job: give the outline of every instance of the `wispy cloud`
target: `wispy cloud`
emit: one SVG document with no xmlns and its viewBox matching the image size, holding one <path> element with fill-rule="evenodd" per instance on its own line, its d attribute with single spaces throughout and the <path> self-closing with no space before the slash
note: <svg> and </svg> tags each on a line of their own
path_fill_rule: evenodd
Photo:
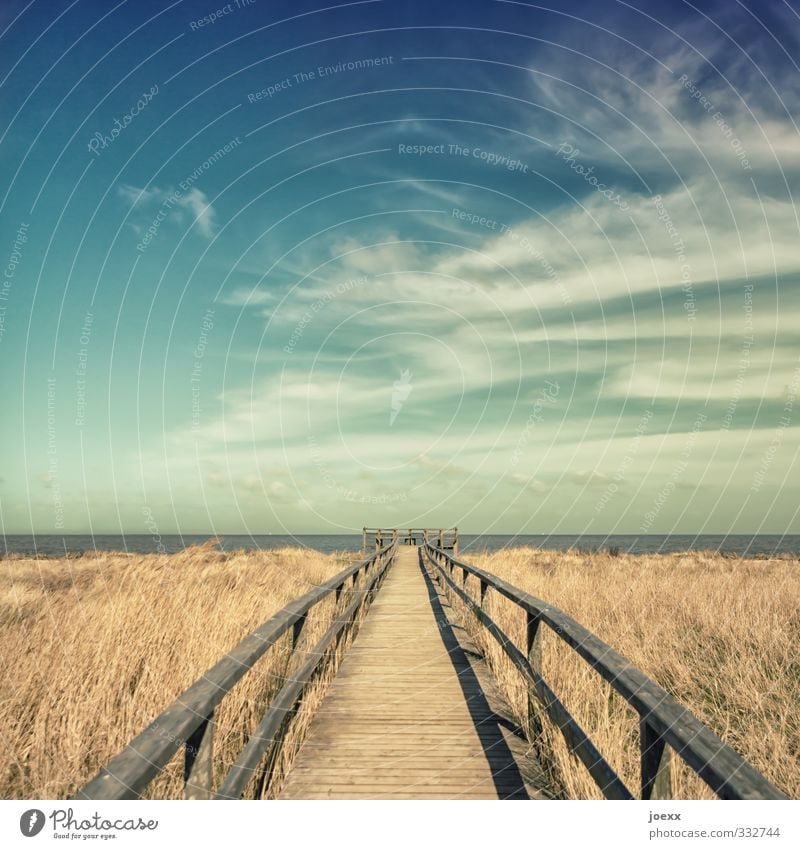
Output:
<svg viewBox="0 0 800 849">
<path fill-rule="evenodd" d="M 135 223 L 137 227 L 145 227 L 152 222 L 154 216 L 161 215 L 165 218 L 169 217 L 170 213 L 177 212 L 179 220 L 185 221 L 184 215 L 191 219 L 191 223 L 205 239 L 212 239 L 217 231 L 217 217 L 215 209 L 209 202 L 205 193 L 196 187 L 192 187 L 186 191 L 180 191 L 167 187 L 163 188 L 156 186 L 141 188 L 127 184 L 121 184 L 118 190 L 119 196 L 132 207 L 137 216 Z"/>
</svg>

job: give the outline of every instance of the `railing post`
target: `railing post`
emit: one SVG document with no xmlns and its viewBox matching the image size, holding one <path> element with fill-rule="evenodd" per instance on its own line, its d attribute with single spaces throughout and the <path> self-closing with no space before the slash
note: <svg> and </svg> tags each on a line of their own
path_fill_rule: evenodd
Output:
<svg viewBox="0 0 800 849">
<path fill-rule="evenodd" d="M 367 535 L 367 531 L 366 527 L 362 527 L 362 541 L 361 554 L 362 558 L 366 557 Z"/>
<path fill-rule="evenodd" d="M 527 611 L 526 618 L 526 653 L 531 666 L 536 673 L 541 676 L 542 672 L 542 662 L 540 620 L 539 616 Z"/>
<path fill-rule="evenodd" d="M 438 541 L 437 548 L 441 550 L 443 545 L 443 530 L 439 528 L 438 535 Z"/>
<path fill-rule="evenodd" d="M 485 581 L 481 579 L 480 582 L 479 601 L 479 605 L 482 610 L 484 607 L 485 600 L 488 589 L 488 585 Z"/>
<path fill-rule="evenodd" d="M 458 527 L 454 528 L 453 552 L 453 556 L 457 557 L 459 553 L 459 546 Z"/>
<path fill-rule="evenodd" d="M 205 800 L 212 799 L 214 722 L 213 713 L 210 717 L 204 720 L 186 741 L 184 767 L 184 798 L 191 800 Z"/>
<path fill-rule="evenodd" d="M 535 674 L 542 678 L 541 620 L 538 615 L 527 611 L 526 616 L 526 656 Z M 534 693 L 529 686 L 527 696 L 527 714 L 529 724 L 533 733 L 537 732 L 539 727 L 538 704 Z"/>
<path fill-rule="evenodd" d="M 295 650 L 299 642 L 304 627 L 306 622 L 307 616 L 305 613 L 292 625 L 292 651 Z"/>
<path fill-rule="evenodd" d="M 661 736 L 647 723 L 646 719 L 640 719 L 641 776 L 641 800 L 658 799 L 669 799 L 673 798 L 672 787 L 671 751 Z"/>
<path fill-rule="evenodd" d="M 430 550 L 426 549 L 425 554 L 432 568 L 430 571 L 431 575 L 441 589 L 443 583 L 441 575 L 438 568 L 438 559 Z"/>
</svg>

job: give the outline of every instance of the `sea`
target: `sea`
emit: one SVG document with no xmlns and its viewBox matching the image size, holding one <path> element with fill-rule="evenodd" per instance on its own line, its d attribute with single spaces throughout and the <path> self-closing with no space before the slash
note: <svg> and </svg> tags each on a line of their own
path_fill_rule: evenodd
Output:
<svg viewBox="0 0 800 849">
<path fill-rule="evenodd" d="M 800 535 L 679 535 L 522 535 L 460 534 L 460 556 L 465 558 L 469 553 L 497 551 L 506 548 L 525 546 L 555 550 L 605 551 L 611 549 L 633 554 L 672 553 L 688 551 L 707 550 L 738 556 L 770 557 L 784 555 L 800 556 Z M 212 534 L 195 535 L 164 535 L 157 537 L 150 535 L 3 535 L 0 553 L 55 557 L 92 551 L 117 551 L 135 553 L 175 553 L 208 540 Z M 311 535 L 222 535 L 221 547 L 227 551 L 242 549 L 271 549 L 289 546 L 299 546 L 325 553 L 358 552 L 361 546 L 361 534 Z"/>
</svg>

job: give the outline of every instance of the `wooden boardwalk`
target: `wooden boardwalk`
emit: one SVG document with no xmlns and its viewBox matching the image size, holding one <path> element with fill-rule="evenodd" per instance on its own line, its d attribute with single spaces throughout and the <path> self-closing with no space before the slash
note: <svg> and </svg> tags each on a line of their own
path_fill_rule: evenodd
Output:
<svg viewBox="0 0 800 849">
<path fill-rule="evenodd" d="M 183 749 L 184 795 L 187 799 L 281 798 L 290 799 L 536 799 L 549 797 L 546 773 L 530 752 L 541 749 L 534 723 L 527 741 L 498 692 L 487 667 L 460 624 L 463 620 L 505 653 L 544 720 L 554 725 L 606 799 L 673 798 L 673 752 L 722 799 L 786 799 L 778 789 L 669 694 L 591 632 L 556 607 L 458 558 L 458 529 L 364 529 L 362 558 L 274 613 L 203 674 L 76 793 L 75 799 L 130 799 L 146 797 L 153 782 Z M 539 647 L 542 629 L 574 650 L 639 715 L 639 783 L 628 787 L 549 686 L 541 666 Z M 275 646 L 290 648 L 291 674 L 284 679 L 235 760 L 214 758 L 216 713 L 222 701 L 266 653 Z M 333 650 L 355 634 L 285 779 L 273 768 L 285 751 L 285 731 L 320 675 L 334 671 Z M 501 596 L 525 616 L 524 645 L 517 645 L 489 615 L 488 594 Z M 336 604 L 336 616 L 321 635 L 304 639 L 306 618 L 328 601 Z"/>
<path fill-rule="evenodd" d="M 484 666 L 448 619 L 446 606 L 421 566 L 417 547 L 402 546 L 388 575 L 309 728 L 308 734 L 286 779 L 281 799 L 384 799 L 437 798 L 524 799 L 540 797 L 541 775 L 535 762 L 526 755 L 526 743 L 508 717 Z"/>
</svg>

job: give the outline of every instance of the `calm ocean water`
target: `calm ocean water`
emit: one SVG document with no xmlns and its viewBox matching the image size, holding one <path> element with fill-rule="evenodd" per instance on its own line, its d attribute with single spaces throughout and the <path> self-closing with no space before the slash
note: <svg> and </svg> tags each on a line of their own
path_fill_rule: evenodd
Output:
<svg viewBox="0 0 800 849">
<path fill-rule="evenodd" d="M 677 552 L 691 550 L 715 550 L 734 554 L 767 556 L 781 553 L 800 554 L 800 535 L 607 535 L 578 536 L 570 535 L 464 535 L 460 539 L 460 553 L 465 556 L 471 551 L 495 551 L 506 547 L 527 546 L 549 549 L 565 550 L 573 548 L 592 550 L 618 547 L 620 551 L 636 554 Z M 0 552 L 52 556 L 95 550 L 107 550 L 143 553 L 156 553 L 160 544 L 167 553 L 174 553 L 190 545 L 204 542 L 210 535 L 191 536 L 167 535 L 155 540 L 151 535 L 42 536 L 5 535 Z M 327 553 L 360 550 L 361 535 L 230 535 L 223 538 L 224 550 L 247 549 L 268 549 L 286 546 L 301 546 Z"/>
</svg>

